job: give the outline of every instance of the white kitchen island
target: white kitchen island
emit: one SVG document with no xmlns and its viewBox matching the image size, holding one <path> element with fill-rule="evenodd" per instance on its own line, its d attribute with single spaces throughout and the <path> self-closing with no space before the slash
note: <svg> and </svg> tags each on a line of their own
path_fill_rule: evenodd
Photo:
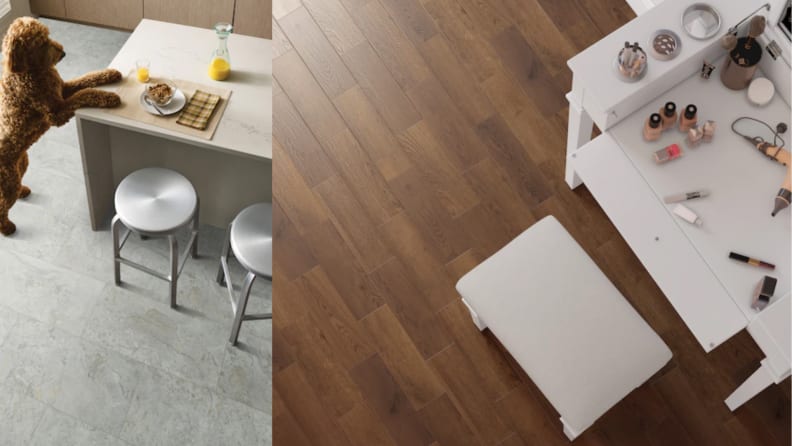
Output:
<svg viewBox="0 0 792 446">
<path fill-rule="evenodd" d="M 117 115 L 102 109 L 79 109 L 76 114 L 91 223 L 94 230 L 102 228 L 113 214 L 113 194 L 118 183 L 128 174 L 143 167 L 154 166 L 171 168 L 184 174 L 195 186 L 201 201 L 200 219 L 202 223 L 225 227 L 242 208 L 254 202 L 271 201 L 272 117 L 272 72 L 270 40 L 233 34 L 228 39 L 232 70 L 231 76 L 224 82 L 212 81 L 207 74 L 207 67 L 218 40 L 213 30 L 143 19 L 110 65 L 125 75 L 134 71 L 136 59 L 149 59 L 152 76 L 169 77 L 232 90 L 231 96 L 213 137 L 209 140 L 166 129 Z M 112 91 L 113 85 L 104 88 Z"/>
</svg>

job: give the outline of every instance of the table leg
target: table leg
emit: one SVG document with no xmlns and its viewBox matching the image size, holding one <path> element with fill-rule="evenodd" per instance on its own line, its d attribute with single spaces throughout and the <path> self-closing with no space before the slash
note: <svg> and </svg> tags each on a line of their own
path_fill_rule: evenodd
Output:
<svg viewBox="0 0 792 446">
<path fill-rule="evenodd" d="M 776 382 L 772 372 L 765 359 L 761 361 L 761 366 L 724 401 L 732 412 L 766 388 Z"/>
<path fill-rule="evenodd" d="M 462 301 L 465 306 L 469 312 L 475 326 L 481 331 L 485 330 L 487 327 L 485 322 L 479 318 L 478 314 L 471 307 L 463 298 Z"/>
<path fill-rule="evenodd" d="M 591 136 L 593 128 L 593 120 L 580 104 L 576 103 L 571 93 L 567 96 L 569 101 L 568 137 L 567 142 L 567 157 L 565 173 L 565 179 L 570 188 L 574 189 L 580 185 L 582 181 L 578 176 L 570 163 L 569 157 L 574 156 L 574 152 L 579 148 L 591 140 Z"/>
</svg>

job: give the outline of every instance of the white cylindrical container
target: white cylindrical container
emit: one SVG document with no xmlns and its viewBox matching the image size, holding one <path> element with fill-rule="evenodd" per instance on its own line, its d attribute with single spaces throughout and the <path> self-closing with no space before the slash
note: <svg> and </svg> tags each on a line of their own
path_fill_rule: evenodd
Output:
<svg viewBox="0 0 792 446">
<path fill-rule="evenodd" d="M 695 225 L 700 226 L 704 223 L 703 222 L 700 217 L 691 210 L 685 206 L 681 204 L 677 204 L 673 209 L 673 213 L 688 222 Z"/>
</svg>

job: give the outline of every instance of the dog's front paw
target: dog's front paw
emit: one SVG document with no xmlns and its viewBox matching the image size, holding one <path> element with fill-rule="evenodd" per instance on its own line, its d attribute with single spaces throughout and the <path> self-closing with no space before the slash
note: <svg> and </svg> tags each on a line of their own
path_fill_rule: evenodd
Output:
<svg viewBox="0 0 792 446">
<path fill-rule="evenodd" d="M 113 69 L 107 69 L 105 70 L 104 71 L 104 76 L 107 84 L 108 83 L 113 83 L 121 81 L 123 77 L 121 73 L 117 70 Z"/>
<path fill-rule="evenodd" d="M 16 231 L 16 227 L 14 223 L 9 220 L 8 220 L 4 223 L 0 223 L 0 231 L 3 235 L 8 236 L 12 234 Z"/>
<path fill-rule="evenodd" d="M 118 107 L 121 103 L 121 99 L 117 94 L 113 93 L 108 93 L 102 97 L 100 101 L 100 107 L 107 108 L 111 108 Z"/>
<path fill-rule="evenodd" d="M 29 187 L 22 185 L 19 192 L 19 198 L 25 198 L 29 196 L 31 192 L 31 190 Z"/>
</svg>

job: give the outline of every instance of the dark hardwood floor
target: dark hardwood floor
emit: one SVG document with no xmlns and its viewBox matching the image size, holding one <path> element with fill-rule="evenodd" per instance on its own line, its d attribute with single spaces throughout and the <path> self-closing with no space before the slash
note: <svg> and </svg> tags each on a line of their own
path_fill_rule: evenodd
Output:
<svg viewBox="0 0 792 446">
<path fill-rule="evenodd" d="M 490 334 L 477 332 L 454 289 L 455 282 L 471 268 L 543 216 L 555 214 L 673 351 L 672 362 L 603 417 L 574 443 L 581 446 L 659 445 L 790 445 L 790 381 L 773 386 L 732 414 L 722 400 L 758 366 L 762 353 L 745 332 L 706 355 L 584 186 L 572 192 L 563 181 L 567 111 L 563 94 L 570 89 L 571 75 L 564 61 L 634 17 L 624 0 L 275 0 L 274 193 L 275 210 L 274 435 L 275 445 L 568 445 L 554 409 Z"/>
</svg>

